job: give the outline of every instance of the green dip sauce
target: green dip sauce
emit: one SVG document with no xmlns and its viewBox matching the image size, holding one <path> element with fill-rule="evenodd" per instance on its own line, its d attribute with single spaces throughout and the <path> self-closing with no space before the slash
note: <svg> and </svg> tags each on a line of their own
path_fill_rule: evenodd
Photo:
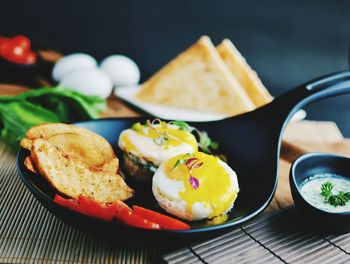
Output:
<svg viewBox="0 0 350 264">
<path fill-rule="evenodd" d="M 323 183 L 330 182 L 334 185 L 332 192 L 337 194 L 339 191 L 348 192 L 350 191 L 350 182 L 349 178 L 335 174 L 331 174 L 327 173 L 328 174 L 317 174 L 305 180 L 301 185 L 300 192 L 304 199 L 313 206 L 325 211 L 338 213 L 350 211 L 350 201 L 343 206 L 334 206 L 324 201 L 324 196 L 321 195 L 321 187 Z"/>
</svg>

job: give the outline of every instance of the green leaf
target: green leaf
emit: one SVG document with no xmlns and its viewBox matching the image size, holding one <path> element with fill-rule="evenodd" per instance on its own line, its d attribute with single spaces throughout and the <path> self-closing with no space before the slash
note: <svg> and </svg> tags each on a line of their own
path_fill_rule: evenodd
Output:
<svg viewBox="0 0 350 264">
<path fill-rule="evenodd" d="M 169 123 L 177 126 L 181 129 L 187 132 L 191 132 L 190 133 L 194 130 L 196 129 L 194 128 L 185 122 L 184 121 L 176 120 Z"/>
<path fill-rule="evenodd" d="M 327 182 L 321 185 L 321 195 L 325 197 L 324 199 L 325 203 L 328 203 L 334 206 L 335 207 L 340 206 L 344 206 L 350 199 L 350 192 L 346 192 L 340 191 L 337 195 L 333 194 L 332 193 L 333 185 L 331 182 Z"/>
<path fill-rule="evenodd" d="M 55 112 L 56 112 L 56 104 L 49 103 L 50 100 L 56 100 L 54 98 L 62 103 L 60 108 L 62 109 L 62 104 L 69 110 L 69 122 L 74 122 L 88 119 L 97 118 L 99 114 L 106 109 L 106 101 L 100 97 L 94 96 L 90 96 L 84 95 L 72 90 L 59 86 L 54 88 L 49 87 L 33 90 L 26 92 L 16 96 L 0 96 L 0 103 L 12 102 L 17 101 L 30 101 L 36 104 L 38 104 Z"/>
<path fill-rule="evenodd" d="M 75 91 L 58 86 L 53 88 L 49 87 L 39 89 L 31 90 L 15 96 L 0 96 L 0 131 L 1 137 L 4 142 L 12 147 L 18 148 L 18 142 L 24 137 L 27 130 L 32 126 L 47 122 L 60 122 L 71 123 L 79 121 L 97 118 L 102 111 L 106 109 L 106 100 L 95 96 L 89 96 L 81 94 Z"/>
<path fill-rule="evenodd" d="M 321 195 L 325 197 L 326 198 L 327 198 L 332 194 L 333 184 L 330 182 L 326 182 L 322 184 L 321 189 Z"/>
<path fill-rule="evenodd" d="M 18 146 L 19 141 L 24 137 L 28 129 L 33 126 L 46 122 L 59 122 L 59 118 L 52 112 L 41 107 L 25 101 L 21 101 L 19 102 L 13 102 L 5 104 L 0 104 L 1 130 L 1 136 L 4 142 L 11 147 Z"/>
<path fill-rule="evenodd" d="M 173 169 L 174 168 L 175 169 L 180 163 L 180 159 L 178 159 L 174 165 Z"/>
</svg>

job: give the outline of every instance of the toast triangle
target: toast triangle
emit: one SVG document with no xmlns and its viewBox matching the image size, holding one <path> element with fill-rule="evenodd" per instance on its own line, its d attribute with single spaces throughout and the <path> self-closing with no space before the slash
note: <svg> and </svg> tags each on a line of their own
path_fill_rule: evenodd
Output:
<svg viewBox="0 0 350 264">
<path fill-rule="evenodd" d="M 244 89 L 234 77 L 217 52 L 209 37 L 203 35 L 195 44 L 172 60 L 142 85 L 141 89 L 136 95 L 136 99 L 140 101 L 171 106 L 216 113 L 221 113 L 234 115 L 253 110 L 255 107 Z"/>
<path fill-rule="evenodd" d="M 217 46 L 217 50 L 223 60 L 232 73 L 237 79 L 244 88 L 256 107 L 259 107 L 268 103 L 272 101 L 272 97 L 259 78 L 256 72 L 252 70 L 244 58 L 229 39 L 225 39 Z"/>
</svg>

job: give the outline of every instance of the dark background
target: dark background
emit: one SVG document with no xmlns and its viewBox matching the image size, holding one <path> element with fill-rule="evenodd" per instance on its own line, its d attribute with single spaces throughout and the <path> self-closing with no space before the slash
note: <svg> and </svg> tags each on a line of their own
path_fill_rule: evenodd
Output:
<svg viewBox="0 0 350 264">
<path fill-rule="evenodd" d="M 134 59 L 140 67 L 143 81 L 178 53 L 197 40 L 203 34 L 208 34 L 216 45 L 222 38 L 230 38 L 259 75 L 272 94 L 277 96 L 303 82 L 327 73 L 348 69 L 348 53 L 350 37 L 350 0 L 287 0 L 241 1 L 177 0 L 139 1 L 101 0 L 49 1 L 45 0 L 29 1 L 0 1 L 0 35 L 24 34 L 52 45 L 65 53 L 78 52 L 86 52 L 94 56 L 99 60 L 108 55 L 116 53 L 124 54 Z M 306 108 L 309 119 L 326 120 L 335 120 L 345 135 L 350 137 L 350 125 L 348 121 L 350 114 L 350 94 L 316 103 Z"/>
</svg>

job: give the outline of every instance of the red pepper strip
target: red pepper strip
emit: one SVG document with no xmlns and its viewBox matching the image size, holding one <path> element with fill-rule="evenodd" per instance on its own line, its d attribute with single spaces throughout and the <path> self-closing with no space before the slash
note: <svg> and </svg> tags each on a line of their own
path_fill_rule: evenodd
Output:
<svg viewBox="0 0 350 264">
<path fill-rule="evenodd" d="M 142 217 L 137 214 L 123 202 L 121 201 L 116 201 L 118 202 L 114 203 L 116 209 L 116 213 L 115 215 L 116 219 L 117 219 L 128 225 L 142 228 L 151 229 L 160 229 L 160 225 Z"/>
<path fill-rule="evenodd" d="M 79 213 L 92 217 L 98 218 L 107 221 L 112 221 L 114 218 L 126 224 L 137 227 L 141 228 L 152 229 L 160 229 L 159 225 L 140 216 L 134 213 L 124 202 L 120 201 L 115 202 L 110 204 L 100 203 L 93 200 L 88 197 L 84 196 L 79 196 L 78 201 L 73 199 L 67 199 L 61 196 L 56 194 L 54 198 L 55 202 L 60 205 L 68 208 Z"/>
<path fill-rule="evenodd" d="M 114 208 L 107 204 L 104 204 L 98 203 L 94 201 L 87 197 L 79 196 L 78 200 L 72 199 L 67 199 L 61 196 L 56 194 L 54 198 L 54 201 L 58 204 L 62 206 L 66 207 L 72 210 L 85 215 L 97 218 L 107 221 L 112 221 L 115 212 Z"/>
<path fill-rule="evenodd" d="M 109 204 L 99 203 L 85 196 L 79 196 L 78 200 L 79 204 L 79 206 L 82 212 L 85 212 L 86 215 L 102 219 L 108 221 L 112 221 L 114 217 L 115 211 L 113 204 Z"/>
<path fill-rule="evenodd" d="M 56 194 L 54 198 L 54 202 L 62 206 L 70 209 L 75 211 L 79 211 L 79 204 L 76 200 L 72 199 L 67 199 L 61 196 Z"/>
<path fill-rule="evenodd" d="M 146 219 L 159 224 L 161 228 L 172 230 L 186 230 L 191 228 L 189 225 L 181 221 L 176 219 L 157 212 L 138 206 L 133 206 L 133 209 L 136 214 Z"/>
</svg>

